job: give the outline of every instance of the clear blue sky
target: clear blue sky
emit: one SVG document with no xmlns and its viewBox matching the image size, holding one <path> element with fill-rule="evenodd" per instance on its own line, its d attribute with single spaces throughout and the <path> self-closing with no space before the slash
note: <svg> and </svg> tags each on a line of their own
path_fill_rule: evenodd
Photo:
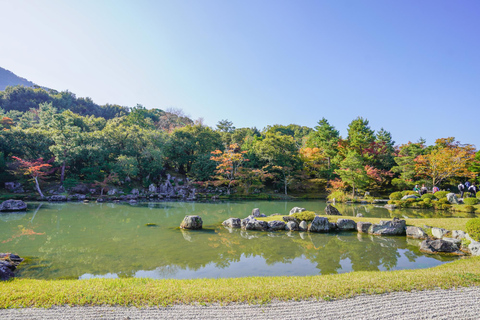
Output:
<svg viewBox="0 0 480 320">
<path fill-rule="evenodd" d="M 0 0 L 0 66 L 41 85 L 90 97 L 99 104 L 114 103 L 131 107 L 139 103 L 148 108 L 181 108 L 194 119 L 203 117 L 207 125 L 214 126 L 220 119 L 230 119 L 236 127 L 256 127 L 260 129 L 267 125 L 292 123 L 313 127 L 323 116 L 346 137 L 348 124 L 358 116 L 366 117 L 375 131 L 384 126 L 398 144 L 425 138 L 430 145 L 437 138 L 453 136 L 463 143 L 470 143 L 480 147 L 480 133 L 477 126 L 480 114 L 480 1 L 361 1 L 301 1 L 249 1 L 201 0 L 141 1 L 100 0 L 90 1 L 44 0 L 40 1 Z"/>
</svg>

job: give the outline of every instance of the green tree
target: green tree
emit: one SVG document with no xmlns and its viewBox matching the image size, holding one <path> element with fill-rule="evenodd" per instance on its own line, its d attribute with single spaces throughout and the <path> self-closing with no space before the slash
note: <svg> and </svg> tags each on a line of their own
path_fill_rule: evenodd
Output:
<svg viewBox="0 0 480 320">
<path fill-rule="evenodd" d="M 363 155 L 365 152 L 372 144 L 375 140 L 375 136 L 374 131 L 369 126 L 369 120 L 358 117 L 349 124 L 348 129 L 348 135 L 347 139 L 348 143 L 348 150 L 355 150 L 359 155 Z"/>
<path fill-rule="evenodd" d="M 355 197 L 355 190 L 361 188 L 365 186 L 369 183 L 369 177 L 365 168 L 364 158 L 355 151 L 349 151 L 346 157 L 340 164 L 340 168 L 334 171 L 339 175 L 343 182 L 347 183 L 348 185 L 352 187 L 352 196 Z"/>
<path fill-rule="evenodd" d="M 326 158 L 327 162 L 327 170 L 326 177 L 331 178 L 331 173 L 332 160 L 338 153 L 339 131 L 335 129 L 335 127 L 331 126 L 326 118 L 322 118 L 322 119 L 318 121 L 318 125 L 315 127 L 315 131 L 309 134 L 307 142 L 307 147 L 312 148 L 316 148 L 320 149 L 320 153 Z"/>
</svg>

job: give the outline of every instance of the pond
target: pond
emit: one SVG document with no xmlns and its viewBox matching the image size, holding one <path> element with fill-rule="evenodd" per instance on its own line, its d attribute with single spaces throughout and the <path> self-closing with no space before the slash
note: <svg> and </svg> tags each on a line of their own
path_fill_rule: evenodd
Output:
<svg viewBox="0 0 480 320">
<path fill-rule="evenodd" d="M 229 217 L 244 218 L 250 214 L 253 208 L 258 208 L 267 215 L 275 213 L 286 214 L 294 205 L 318 212 L 324 212 L 325 201 L 311 201 L 252 201 L 205 203 L 182 202 L 110 203 L 29 203 L 29 210 L 25 213 L 0 213 L 0 252 L 13 252 L 27 259 L 18 270 L 19 277 L 39 279 L 74 279 L 132 277 L 145 277 L 158 279 L 171 278 L 181 279 L 198 278 L 293 275 L 319 275 L 368 270 L 394 270 L 432 267 L 457 258 L 423 254 L 418 249 L 418 241 L 399 237 L 383 237 L 363 235 L 352 232 L 325 234 L 290 232 L 266 232 L 235 230 L 229 231 L 220 224 Z M 373 206 L 336 205 L 345 216 L 353 216 L 360 212 L 366 217 L 382 217 L 390 219 L 392 214 L 386 209 Z M 200 215 L 203 219 L 204 231 L 188 231 L 177 229 L 183 217 L 192 214 Z M 397 210 L 394 215 L 413 217 L 430 217 L 436 213 L 428 210 Z"/>
</svg>

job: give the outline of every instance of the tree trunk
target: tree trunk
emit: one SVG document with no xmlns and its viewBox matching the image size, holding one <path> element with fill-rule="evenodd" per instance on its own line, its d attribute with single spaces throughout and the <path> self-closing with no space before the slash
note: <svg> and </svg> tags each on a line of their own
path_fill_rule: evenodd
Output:
<svg viewBox="0 0 480 320">
<path fill-rule="evenodd" d="M 287 194 L 287 185 L 288 185 L 287 181 L 287 177 L 285 173 L 284 174 L 284 186 L 285 190 L 284 191 L 286 196 Z"/>
<path fill-rule="evenodd" d="M 355 184 L 353 184 L 352 187 L 352 198 L 356 197 L 355 196 Z"/>
<path fill-rule="evenodd" d="M 61 174 L 61 179 L 60 183 L 63 185 L 65 174 L 65 164 L 66 166 L 65 160 L 62 165 Z"/>
<path fill-rule="evenodd" d="M 41 197 L 44 198 L 44 196 L 42 192 L 41 191 L 38 181 L 37 177 L 34 177 L 34 178 L 36 185 L 37 190 Z"/>
</svg>

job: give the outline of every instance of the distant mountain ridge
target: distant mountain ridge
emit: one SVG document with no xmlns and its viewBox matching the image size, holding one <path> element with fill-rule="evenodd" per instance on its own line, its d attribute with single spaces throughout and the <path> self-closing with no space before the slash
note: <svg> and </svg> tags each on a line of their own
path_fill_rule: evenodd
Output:
<svg viewBox="0 0 480 320">
<path fill-rule="evenodd" d="M 1 67 L 0 68 L 0 91 L 4 91 L 7 86 L 11 86 L 22 85 L 27 87 L 31 87 L 36 86 L 36 84 L 24 78 L 22 78 L 16 75 L 12 72 Z"/>
</svg>

